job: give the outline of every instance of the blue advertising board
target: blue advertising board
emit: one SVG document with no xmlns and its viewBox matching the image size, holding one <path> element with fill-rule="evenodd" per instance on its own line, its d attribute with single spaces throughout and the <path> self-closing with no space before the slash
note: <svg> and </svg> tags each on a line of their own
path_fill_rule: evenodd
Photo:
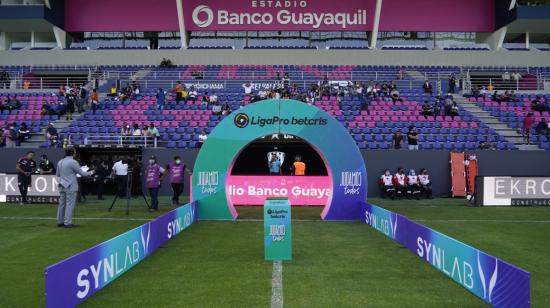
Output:
<svg viewBox="0 0 550 308">
<path fill-rule="evenodd" d="M 405 217 L 374 205 L 362 203 L 363 221 L 388 237 L 406 247 L 413 253 L 487 303 L 495 307 L 530 307 L 530 273 L 524 270 L 448 236 L 409 219 Z"/>
<path fill-rule="evenodd" d="M 74 307 L 100 290 L 119 277 L 159 248 L 164 243 L 197 221 L 197 203 L 193 202 L 177 208 L 145 224 L 124 233 L 46 268 L 45 273 L 45 289 L 46 307 Z"/>
<path fill-rule="evenodd" d="M 264 248 L 265 260 L 275 261 L 276 260 L 292 260 L 292 238 L 291 215 L 291 206 L 288 199 L 267 198 L 264 207 Z"/>
</svg>

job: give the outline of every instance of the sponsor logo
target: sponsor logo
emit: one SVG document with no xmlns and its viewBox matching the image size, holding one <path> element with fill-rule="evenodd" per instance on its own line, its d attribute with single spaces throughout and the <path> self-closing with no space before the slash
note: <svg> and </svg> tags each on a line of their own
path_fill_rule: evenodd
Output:
<svg viewBox="0 0 550 308">
<path fill-rule="evenodd" d="M 247 114 L 243 113 L 240 113 L 235 116 L 234 121 L 235 126 L 239 128 L 244 128 L 248 126 L 249 122 L 249 118 Z"/>
<path fill-rule="evenodd" d="M 478 271 L 483 290 L 483 298 L 492 303 L 492 294 L 493 290 L 496 285 L 498 276 L 498 261 L 495 257 L 495 267 L 489 281 L 486 280 L 485 274 L 483 270 L 482 262 L 480 259 L 484 257 L 478 250 L 477 255 L 477 261 Z M 491 259 L 486 257 L 485 257 L 487 259 Z"/>
<path fill-rule="evenodd" d="M 198 5 L 194 10 L 192 14 L 192 19 L 195 24 L 199 27 L 203 28 L 207 27 L 211 25 L 214 19 L 214 12 L 208 6 L 204 5 Z M 206 15 L 206 18 L 202 18 L 201 15 Z"/>
<path fill-rule="evenodd" d="M 192 19 L 195 25 L 201 28 L 206 28 L 212 25 L 251 26 L 285 25 L 302 26 L 308 26 L 314 29 L 319 29 L 328 26 L 333 26 L 335 25 L 344 30 L 351 26 L 367 26 L 367 11 L 363 9 L 359 9 L 355 11 L 341 12 L 320 12 L 308 11 L 308 1 L 251 1 L 250 12 L 219 10 L 216 11 L 205 5 L 199 5 L 193 10 Z M 269 12 L 258 12 L 258 9 L 272 9 L 275 11 Z M 306 11 L 298 12 L 293 12 L 292 10 L 297 8 Z"/>
<path fill-rule="evenodd" d="M 397 225 L 397 217 L 389 213 L 389 217 L 385 218 L 372 212 L 366 211 L 365 214 L 365 221 L 368 225 L 389 237 L 394 240 L 396 239 Z M 393 220 L 392 217 L 393 216 Z"/>
<path fill-rule="evenodd" d="M 344 191 L 344 194 L 349 195 L 355 195 L 359 194 L 361 186 L 362 186 L 362 176 L 361 172 L 354 172 L 344 171 L 342 172 L 341 173 L 341 178 L 340 187 L 343 187 Z"/>
<path fill-rule="evenodd" d="M 198 175 L 198 182 L 197 186 L 200 187 L 202 195 L 203 194 L 210 195 L 214 194 L 218 191 L 219 179 L 219 175 L 218 171 L 201 171 Z"/>
</svg>

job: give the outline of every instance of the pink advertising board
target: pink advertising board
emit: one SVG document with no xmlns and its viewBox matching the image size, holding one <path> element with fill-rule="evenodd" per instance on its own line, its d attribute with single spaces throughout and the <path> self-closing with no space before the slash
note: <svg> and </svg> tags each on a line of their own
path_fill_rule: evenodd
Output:
<svg viewBox="0 0 550 308">
<path fill-rule="evenodd" d="M 226 184 L 226 189 L 228 201 L 233 205 L 263 205 L 267 197 L 288 197 L 291 205 L 312 205 L 323 206 L 327 204 L 332 192 L 332 182 L 329 176 L 228 176 Z"/>
<path fill-rule="evenodd" d="M 372 31 L 376 0 L 347 0 L 343 1 L 307 0 L 240 0 L 236 1 L 218 0 L 181 0 L 187 31 L 259 30 L 264 31 Z M 380 31 L 420 31 L 443 32 L 451 31 L 466 32 L 494 32 L 495 0 L 384 0 L 381 13 Z M 65 0 L 65 30 L 69 32 L 140 31 L 179 31 L 176 0 Z"/>
<path fill-rule="evenodd" d="M 248 0 L 238 1 L 216 0 L 183 0 L 186 29 L 195 31 L 226 30 L 238 31 L 243 30 L 253 30 L 274 31 L 278 30 L 297 31 L 367 31 L 372 29 L 374 7 L 375 1 L 369 0 L 324 1 L 316 0 Z"/>
</svg>

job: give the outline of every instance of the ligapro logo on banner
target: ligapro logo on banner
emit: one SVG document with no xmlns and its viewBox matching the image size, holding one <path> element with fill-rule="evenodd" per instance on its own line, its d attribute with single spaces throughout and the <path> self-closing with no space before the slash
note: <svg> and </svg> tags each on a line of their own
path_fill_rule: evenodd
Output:
<svg viewBox="0 0 550 308">
<path fill-rule="evenodd" d="M 238 1 L 202 0 L 204 1 L 188 0 L 184 2 L 184 7 L 194 7 L 191 16 L 193 24 L 188 27 L 192 30 L 206 29 L 215 30 L 231 29 L 236 30 L 270 30 L 290 28 L 297 30 L 345 30 L 366 31 L 370 21 L 368 17 L 366 5 L 370 5 L 369 1 L 348 0 L 343 3 L 334 3 L 328 6 L 316 1 L 303 0 L 299 1 L 264 1 L 260 0 Z"/>
<path fill-rule="evenodd" d="M 46 307 L 74 307 L 103 288 L 140 262 L 167 241 L 197 221 L 197 206 L 195 202 L 180 207 L 163 215 L 158 217 L 150 222 L 131 230 L 62 261 L 45 269 Z"/>
<path fill-rule="evenodd" d="M 364 222 L 407 248 L 413 253 L 474 294 L 495 307 L 530 307 L 530 273 L 524 270 L 459 241 L 411 220 L 403 216 L 373 205 L 363 203 L 362 207 L 364 214 Z"/>
</svg>

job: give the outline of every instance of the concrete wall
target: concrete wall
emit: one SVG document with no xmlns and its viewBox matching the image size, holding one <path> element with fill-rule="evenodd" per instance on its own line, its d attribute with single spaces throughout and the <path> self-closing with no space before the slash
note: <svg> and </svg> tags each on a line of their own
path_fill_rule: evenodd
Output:
<svg viewBox="0 0 550 308">
<path fill-rule="evenodd" d="M 431 50 L 427 51 L 394 51 L 372 50 L 206 50 L 94 50 L 87 51 L 75 50 L 59 50 L 37 51 L 25 50 L 23 51 L 0 51 L 0 65 L 158 65 L 163 57 L 171 59 L 174 64 L 268 64 L 316 64 L 339 65 L 433 65 L 478 66 L 550 66 L 550 53 L 541 51 L 460 51 Z"/>
<path fill-rule="evenodd" d="M 435 196 L 449 196 L 451 180 L 450 175 L 449 152 L 443 151 L 414 151 L 376 150 L 374 151 L 362 151 L 367 167 L 369 191 L 370 197 L 379 195 L 378 182 L 379 177 L 386 167 L 394 172 L 399 166 L 408 169 L 414 169 L 418 172 L 422 168 L 427 168 L 432 176 L 434 193 Z M 550 176 L 550 153 L 542 151 L 474 151 L 479 161 L 479 174 L 485 176 Z M 179 155 L 187 166 L 192 169 L 198 153 L 196 149 L 183 150 L 171 149 L 147 149 L 142 152 L 143 163 L 145 166 L 150 156 L 155 154 L 160 164 L 164 166 L 173 160 L 174 156 Z M 14 173 L 17 159 L 26 153 L 27 149 L 2 149 L 3 158 L 0 162 L 0 173 Z M 57 162 L 63 155 L 63 151 L 56 149 L 41 149 L 36 151 L 37 157 L 45 152 L 53 162 Z M 171 194 L 171 189 L 168 181 L 164 181 L 161 191 L 162 196 Z M 184 195 L 189 195 L 189 184 L 186 180 Z"/>
</svg>

